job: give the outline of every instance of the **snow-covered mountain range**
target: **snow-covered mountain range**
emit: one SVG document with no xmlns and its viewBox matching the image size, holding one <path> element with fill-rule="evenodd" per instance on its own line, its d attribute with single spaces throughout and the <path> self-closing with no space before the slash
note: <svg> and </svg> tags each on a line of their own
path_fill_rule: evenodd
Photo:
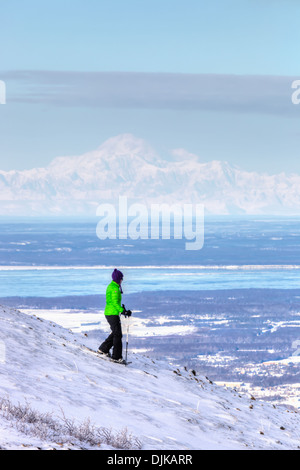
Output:
<svg viewBox="0 0 300 470">
<path fill-rule="evenodd" d="M 6 307 L 0 306 L 0 329 L 2 334 L 0 344 L 0 449 L 124 449 L 159 450 L 248 449 L 283 449 L 290 450 L 299 448 L 299 435 L 300 415 L 295 411 L 257 400 L 249 395 L 241 395 L 235 390 L 214 384 L 199 372 L 169 364 L 166 360 L 154 360 L 129 350 L 129 359 L 133 362 L 127 367 L 105 360 L 85 349 L 86 345 L 94 349 L 99 345 L 85 333 L 67 329 L 53 322 Z"/>
<path fill-rule="evenodd" d="M 106 141 L 97 149 L 78 156 L 57 157 L 47 167 L 21 171 L 0 171 L 0 215 L 59 215 L 63 214 L 74 215 L 84 214 L 94 215 L 99 204 L 106 202 L 117 203 L 119 196 L 127 196 L 129 202 L 142 202 L 148 205 L 152 203 L 197 203 L 204 204 L 207 214 L 298 214 L 300 209 L 300 175 L 295 174 L 289 175 L 284 173 L 273 175 L 248 172 L 222 161 L 205 162 L 197 156 L 182 149 L 175 149 L 162 157 L 146 142 L 130 134 L 121 134 Z"/>
</svg>

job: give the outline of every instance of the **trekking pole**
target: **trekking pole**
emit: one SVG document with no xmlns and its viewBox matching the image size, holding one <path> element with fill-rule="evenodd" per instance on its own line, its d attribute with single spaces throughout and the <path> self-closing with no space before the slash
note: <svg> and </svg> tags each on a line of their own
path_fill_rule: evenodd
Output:
<svg viewBox="0 0 300 470">
<path fill-rule="evenodd" d="M 128 351 L 128 347 L 129 331 L 129 327 L 130 317 L 128 317 L 127 328 L 126 346 L 126 350 L 125 361 L 127 362 Z"/>
</svg>

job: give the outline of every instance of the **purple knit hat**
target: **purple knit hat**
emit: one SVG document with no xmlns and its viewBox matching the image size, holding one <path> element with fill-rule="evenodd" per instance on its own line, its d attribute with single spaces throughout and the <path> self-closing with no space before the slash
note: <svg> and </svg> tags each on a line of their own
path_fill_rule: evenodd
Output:
<svg viewBox="0 0 300 470">
<path fill-rule="evenodd" d="M 116 269 L 115 268 L 112 274 L 112 277 L 113 281 L 120 285 L 120 282 L 123 278 L 124 277 L 122 272 Z"/>
</svg>

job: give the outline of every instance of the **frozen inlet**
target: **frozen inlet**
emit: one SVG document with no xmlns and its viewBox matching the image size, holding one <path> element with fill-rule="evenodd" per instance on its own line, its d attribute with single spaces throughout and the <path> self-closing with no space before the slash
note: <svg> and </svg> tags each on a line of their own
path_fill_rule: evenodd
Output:
<svg viewBox="0 0 300 470">
<path fill-rule="evenodd" d="M 0 104 L 6 104 L 6 87 L 5 82 L 0 80 Z"/>
</svg>

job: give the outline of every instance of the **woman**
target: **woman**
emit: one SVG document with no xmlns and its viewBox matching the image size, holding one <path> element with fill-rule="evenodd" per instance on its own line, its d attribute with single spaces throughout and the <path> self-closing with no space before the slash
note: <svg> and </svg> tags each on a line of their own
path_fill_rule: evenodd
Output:
<svg viewBox="0 0 300 470">
<path fill-rule="evenodd" d="M 116 361 L 123 362 L 122 353 L 122 331 L 120 318 L 120 314 L 128 315 L 126 314 L 130 313 L 126 311 L 125 307 L 121 305 L 122 296 L 120 295 L 123 293 L 121 285 L 123 280 L 123 273 L 116 269 L 113 270 L 111 283 L 108 286 L 106 292 L 106 304 L 104 313 L 111 329 L 111 333 L 107 338 L 100 346 L 98 350 L 99 353 L 107 355 Z M 113 352 L 111 357 L 109 351 L 113 346 Z"/>
</svg>

